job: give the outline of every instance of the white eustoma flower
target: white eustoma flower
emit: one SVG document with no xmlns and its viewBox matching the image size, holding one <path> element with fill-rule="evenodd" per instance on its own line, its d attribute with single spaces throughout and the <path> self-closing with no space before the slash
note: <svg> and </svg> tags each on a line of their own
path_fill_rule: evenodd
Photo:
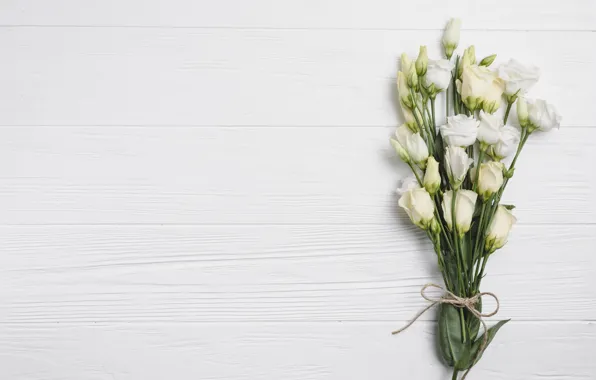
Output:
<svg viewBox="0 0 596 380">
<path fill-rule="evenodd" d="M 500 189 L 504 182 L 503 171 L 504 165 L 500 162 L 491 161 L 489 162 L 480 164 L 478 176 L 478 192 L 481 197 L 486 200 Z"/>
<path fill-rule="evenodd" d="M 397 140 L 392 140 L 392 145 L 396 143 L 407 152 L 408 156 L 413 162 L 423 166 L 429 154 L 428 152 L 428 148 L 424 140 L 419 133 L 413 133 L 409 127 L 405 123 L 397 129 L 395 135 Z"/>
<path fill-rule="evenodd" d="M 481 110 L 479 114 L 480 121 L 478 129 L 477 138 L 480 142 L 487 145 L 491 145 L 495 144 L 499 141 L 501 129 L 504 125 L 502 118 L 497 116 L 493 114 L 487 113 Z"/>
<path fill-rule="evenodd" d="M 521 136 L 519 130 L 512 126 L 507 125 L 501 128 L 499 140 L 493 147 L 492 151 L 494 157 L 500 160 L 508 156 L 514 152 L 517 148 L 520 141 Z"/>
<path fill-rule="evenodd" d="M 436 193 L 439 188 L 441 183 L 441 179 L 439 171 L 439 163 L 435 160 L 433 156 L 429 156 L 423 180 L 423 184 L 426 190 L 432 195 Z"/>
<path fill-rule="evenodd" d="M 497 74 L 486 67 L 475 65 L 466 65 L 463 70 L 461 89 L 461 97 L 468 109 L 473 110 L 483 108 L 486 112 L 493 113 L 500 107 L 500 100 L 504 90 L 504 81 L 498 77 Z"/>
<path fill-rule="evenodd" d="M 400 197 L 408 191 L 413 189 L 420 188 L 418 181 L 414 175 L 411 175 L 401 180 L 399 186 L 396 190 L 396 192 Z"/>
<path fill-rule="evenodd" d="M 472 145 L 476 140 L 478 129 L 479 121 L 472 116 L 468 116 L 464 114 L 460 114 L 458 115 L 447 117 L 447 124 L 440 127 L 440 132 L 448 145 L 466 147 Z"/>
<path fill-rule="evenodd" d="M 554 128 L 559 128 L 561 120 L 561 117 L 554 106 L 541 99 L 538 99 L 532 102 L 528 101 L 528 112 L 530 124 L 535 128 L 544 131 L 549 131 Z"/>
<path fill-rule="evenodd" d="M 462 183 L 473 161 L 468 155 L 464 149 L 458 146 L 447 146 L 445 154 L 445 160 L 446 170 L 451 182 L 452 186 L 456 188 Z"/>
<path fill-rule="evenodd" d="M 457 18 L 453 18 L 449 20 L 447 25 L 442 39 L 442 43 L 445 51 L 446 56 L 449 58 L 452 56 L 453 52 L 457 47 L 459 43 L 460 36 L 461 20 Z"/>
<path fill-rule="evenodd" d="M 519 95 L 523 95 L 540 79 L 540 70 L 538 67 L 530 65 L 525 65 L 513 59 L 512 58 L 509 62 L 499 67 L 499 75 L 505 82 L 505 94 L 508 96 Z"/>
<path fill-rule="evenodd" d="M 457 232 L 461 235 L 465 234 L 470 228 L 477 198 L 478 195 L 474 192 L 470 190 L 459 190 L 456 195 L 455 204 L 455 218 Z M 452 230 L 453 219 L 452 214 L 453 191 L 450 190 L 445 192 L 442 205 L 443 213 L 444 217 L 449 229 Z"/>
<path fill-rule="evenodd" d="M 452 72 L 454 64 L 448 60 L 444 59 L 439 60 L 429 60 L 428 62 L 426 74 L 424 78 L 424 84 L 427 88 L 434 84 L 434 89 L 438 92 L 442 91 L 448 88 L 451 80 Z"/>
<path fill-rule="evenodd" d="M 434 217 L 434 212 L 435 208 L 434 203 L 429 193 L 424 188 L 416 188 L 407 191 L 402 195 L 398 202 L 399 206 L 405 210 L 413 223 L 421 228 L 426 229 L 429 227 Z"/>
<path fill-rule="evenodd" d="M 486 252 L 492 253 L 506 244 L 510 230 L 517 220 L 510 210 L 503 206 L 499 205 L 491 222 L 487 230 L 485 245 Z"/>
</svg>

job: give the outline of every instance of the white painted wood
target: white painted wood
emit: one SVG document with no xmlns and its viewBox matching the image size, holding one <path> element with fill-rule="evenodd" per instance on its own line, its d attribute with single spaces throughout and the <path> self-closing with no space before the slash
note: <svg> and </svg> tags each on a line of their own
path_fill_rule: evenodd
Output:
<svg viewBox="0 0 596 380">
<path fill-rule="evenodd" d="M 230 0 L 207 1 L 185 0 L 27 0 L 4 0 L 0 14 L 0 25 L 82 25 L 183 27 L 254 28 L 280 28 L 403 29 L 441 29 L 450 17 L 461 17 L 464 21 L 463 27 L 468 29 L 521 30 L 595 30 L 596 10 L 592 0 L 523 0 L 493 0 L 480 2 L 473 0 L 437 0 L 401 1 L 373 0 L 362 1 L 346 0 Z"/>
<path fill-rule="evenodd" d="M 0 288 L 2 292 L 2 320 L 7 324 L 96 323 L 178 322 L 321 321 L 406 321 L 426 304 L 419 294 L 421 286 L 429 282 L 440 282 L 435 256 L 423 233 L 409 226 L 269 226 L 92 226 L 4 227 L 0 229 L 3 260 L 0 270 Z M 517 321 L 594 320 L 594 299 L 596 295 L 595 266 L 596 226 L 529 226 L 517 225 L 508 244 L 490 260 L 483 289 L 500 295 L 502 306 L 498 318 L 512 318 Z M 489 310 L 495 304 L 488 298 L 484 305 Z M 435 317 L 430 313 L 422 318 L 431 320 Z"/>
<path fill-rule="evenodd" d="M 7 59 L 0 60 L 0 125 L 192 125 L 211 126 L 234 125 L 301 126 L 392 126 L 397 124 L 395 79 L 397 60 L 402 51 L 416 55 L 420 44 L 429 44 L 431 56 L 438 56 L 440 31 L 326 30 L 284 30 L 101 28 L 0 28 L 0 44 Z M 596 50 L 587 48 L 596 44 L 596 34 L 583 32 L 489 32 L 471 31 L 462 33 L 462 45 L 476 44 L 479 58 L 497 52 L 500 62 L 515 57 L 520 60 L 539 64 L 543 71 L 543 79 L 532 92 L 533 96 L 545 98 L 556 105 L 564 117 L 564 126 L 596 126 L 596 113 L 586 111 L 595 81 Z"/>
<path fill-rule="evenodd" d="M 398 211 L 395 191 L 400 179 L 410 171 L 398 158 L 387 140 L 395 128 L 346 127 L 342 128 L 303 127 L 287 128 L 266 127 L 262 128 L 114 127 L 0 127 L 0 162 L 11 163 L 0 168 L 0 223 L 7 224 L 130 224 L 166 223 L 171 224 L 375 224 L 396 225 L 396 221 L 406 221 L 405 213 Z M 596 128 L 563 128 L 548 134 L 535 134 L 521 156 L 516 174 L 504 196 L 505 201 L 515 204 L 520 223 L 594 223 L 596 212 L 593 196 L 596 192 L 596 176 L 586 170 L 586 163 L 596 162 Z"/>
<path fill-rule="evenodd" d="M 388 332 L 395 328 L 395 323 L 243 324 L 119 324 L 85 325 L 1 325 L 0 347 L 3 374 L 6 378 L 24 380 L 54 379 L 69 380 L 151 380 L 174 379 L 178 380 L 215 379 L 258 380 L 282 379 L 293 380 L 364 379 L 389 380 L 406 378 L 417 379 L 449 379 L 450 375 L 434 355 L 434 324 L 419 323 L 400 336 L 391 336 Z M 479 364 L 470 373 L 469 379 L 498 380 L 591 379 L 596 375 L 596 364 L 593 360 L 593 343 L 596 339 L 596 326 L 589 323 L 548 323 L 540 325 L 512 322 L 502 328 Z"/>
<path fill-rule="evenodd" d="M 596 161 L 596 115 L 594 111 L 596 3 L 590 0 L 409 1 L 391 0 L 230 0 L 208 1 L 184 0 L 4 0 L 0 6 L 0 284 L 0 379 L 16 380 L 275 380 L 447 379 L 451 377 L 434 355 L 434 314 L 429 314 L 398 338 L 389 334 L 425 305 L 417 293 L 423 283 L 438 280 L 432 252 L 423 236 L 396 209 L 394 189 L 405 171 L 386 142 L 399 120 L 395 107 L 394 76 L 400 52 L 416 54 L 419 44 L 428 44 L 431 57 L 438 55 L 441 30 L 449 16 L 464 17 L 461 47 L 476 43 L 478 57 L 498 53 L 500 63 L 511 57 L 542 66 L 543 79 L 531 93 L 555 103 L 564 117 L 563 130 L 531 140 L 507 193 L 505 201 L 516 204 L 519 221 L 506 248 L 494 255 L 483 288 L 498 293 L 503 305 L 498 318 L 511 318 L 469 378 L 493 380 L 596 379 L 593 348 L 596 343 L 596 254 L 596 178 L 590 165 Z"/>
</svg>

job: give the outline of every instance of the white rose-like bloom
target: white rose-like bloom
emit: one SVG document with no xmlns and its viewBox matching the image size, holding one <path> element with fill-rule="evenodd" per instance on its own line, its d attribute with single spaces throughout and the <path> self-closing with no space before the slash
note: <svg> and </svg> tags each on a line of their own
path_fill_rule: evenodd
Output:
<svg viewBox="0 0 596 380">
<path fill-rule="evenodd" d="M 478 192 L 481 197 L 486 200 L 500 189 L 504 181 L 503 172 L 504 165 L 500 162 L 491 161 L 489 162 L 480 164 L 478 176 Z"/>
<path fill-rule="evenodd" d="M 453 18 L 449 20 L 447 25 L 442 39 L 442 43 L 444 47 L 445 53 L 448 58 L 452 57 L 453 52 L 457 47 L 459 43 L 460 37 L 461 20 L 457 18 Z"/>
<path fill-rule="evenodd" d="M 528 110 L 529 120 L 532 126 L 542 131 L 549 131 L 554 128 L 559 128 L 561 120 L 561 115 L 559 114 L 554 106 L 541 99 L 538 99 L 532 102 L 528 102 Z"/>
<path fill-rule="evenodd" d="M 428 148 L 424 140 L 419 133 L 413 133 L 407 125 L 403 123 L 396 131 L 396 140 L 391 140 L 397 142 L 408 154 L 410 159 L 417 164 L 424 164 L 429 154 L 428 152 Z"/>
<path fill-rule="evenodd" d="M 451 185 L 457 188 L 462 183 L 470 166 L 473 162 L 464 149 L 458 146 L 447 146 L 445 154 L 445 160 L 446 170 L 450 178 Z"/>
<path fill-rule="evenodd" d="M 426 190 L 432 195 L 436 193 L 439 188 L 441 183 L 441 179 L 439 171 L 439 163 L 435 160 L 433 156 L 429 156 L 423 180 L 423 184 Z"/>
<path fill-rule="evenodd" d="M 472 145 L 476 140 L 478 131 L 479 121 L 472 116 L 468 116 L 464 114 L 460 114 L 458 115 L 447 117 L 447 124 L 440 127 L 440 131 L 447 144 L 451 146 L 457 146 L 466 147 Z"/>
<path fill-rule="evenodd" d="M 427 87 L 434 85 L 435 90 L 438 92 L 442 91 L 448 88 L 451 80 L 452 71 L 454 67 L 454 64 L 448 60 L 444 59 L 439 60 L 429 60 L 428 62 L 426 74 L 424 78 L 424 85 Z"/>
<path fill-rule="evenodd" d="M 434 217 L 434 212 L 435 208 L 434 203 L 429 193 L 424 188 L 417 188 L 406 191 L 401 197 L 398 202 L 399 206 L 405 210 L 413 223 L 421 228 L 426 229 L 429 227 Z"/>
<path fill-rule="evenodd" d="M 477 198 L 478 195 L 474 192 L 470 190 L 459 190 L 457 193 L 455 203 L 455 215 L 457 231 L 460 235 L 465 234 L 470 228 Z M 445 191 L 442 204 L 443 214 L 446 222 L 450 230 L 452 230 L 453 219 L 451 210 L 452 212 L 453 190 Z"/>
<path fill-rule="evenodd" d="M 508 156 L 514 152 L 517 148 L 520 141 L 521 136 L 519 130 L 512 126 L 507 125 L 501 128 L 499 140 L 493 147 L 493 156 L 498 159 L 502 159 Z"/>
<path fill-rule="evenodd" d="M 513 224 L 515 224 L 517 220 L 510 210 L 501 205 L 499 205 L 491 222 L 487 230 L 485 245 L 486 252 L 492 253 L 496 250 L 504 246 L 507 241 L 508 236 Z"/>
<path fill-rule="evenodd" d="M 408 191 L 413 189 L 420 188 L 418 181 L 414 175 L 411 175 L 401 180 L 399 186 L 396 190 L 396 192 L 400 197 Z"/>
<path fill-rule="evenodd" d="M 495 144 L 499 141 L 501 129 L 504 125 L 502 118 L 497 116 L 493 114 L 487 113 L 481 110 L 479 114 L 480 120 L 478 129 L 477 138 L 480 142 L 487 145 L 491 145 Z"/>
<path fill-rule="evenodd" d="M 497 74 L 486 67 L 475 65 L 466 65 L 463 70 L 461 90 L 461 97 L 467 108 L 473 111 L 480 108 L 484 105 L 484 111 L 491 113 L 497 110 L 500 104 L 500 99 L 504 89 L 504 81 L 498 77 Z"/>
<path fill-rule="evenodd" d="M 523 95 L 539 80 L 540 74 L 540 70 L 538 67 L 530 65 L 525 65 L 513 59 L 512 58 L 509 62 L 499 67 L 499 75 L 505 82 L 505 94 L 508 96 L 519 95 Z"/>
</svg>

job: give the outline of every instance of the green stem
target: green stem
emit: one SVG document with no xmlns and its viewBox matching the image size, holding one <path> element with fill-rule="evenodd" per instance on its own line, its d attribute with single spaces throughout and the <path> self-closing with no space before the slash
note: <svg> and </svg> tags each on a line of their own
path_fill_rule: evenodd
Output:
<svg viewBox="0 0 596 380">
<path fill-rule="evenodd" d="M 486 201 L 484 201 L 483 200 L 481 209 L 479 222 L 478 227 L 476 231 L 476 236 L 473 253 L 473 263 L 474 263 L 477 257 L 478 257 L 477 252 L 478 254 L 478 246 L 479 242 L 481 239 L 480 237 L 484 235 L 483 221 L 485 212 Z M 474 266 L 472 263 L 472 267 L 475 267 Z"/>
<path fill-rule="evenodd" d="M 476 169 L 476 176 L 475 180 L 473 184 L 473 190 L 476 191 L 478 185 L 480 169 L 480 166 L 482 163 L 483 158 L 484 154 L 484 148 L 483 150 L 481 146 L 478 161 L 478 165 Z"/>
<path fill-rule="evenodd" d="M 504 117 L 504 124 L 506 124 L 508 119 L 509 114 L 513 104 L 513 102 L 510 102 L 508 99 L 508 103 Z"/>
<path fill-rule="evenodd" d="M 435 107 L 435 98 L 431 98 L 431 102 L 432 122 L 433 132 L 436 136 L 436 126 Z"/>
<path fill-rule="evenodd" d="M 451 210 L 452 208 L 452 230 L 455 249 L 455 253 L 458 270 L 458 280 L 460 289 L 459 294 L 461 296 L 465 296 L 465 292 L 462 268 L 463 256 L 461 253 L 461 248 L 460 241 L 456 226 L 456 216 L 455 212 L 456 206 L 457 191 L 455 188 L 453 192 Z M 467 338 L 466 334 L 465 323 L 463 308 L 459 308 L 461 329 L 462 333 L 462 341 L 466 342 Z"/>
<path fill-rule="evenodd" d="M 457 380 L 459 371 L 458 370 L 454 368 L 453 374 L 452 376 L 452 380 Z"/>
<path fill-rule="evenodd" d="M 416 169 L 412 164 L 411 162 L 408 162 L 408 164 L 415 176 L 420 186 L 423 187 L 423 182 L 420 177 Z"/>
</svg>

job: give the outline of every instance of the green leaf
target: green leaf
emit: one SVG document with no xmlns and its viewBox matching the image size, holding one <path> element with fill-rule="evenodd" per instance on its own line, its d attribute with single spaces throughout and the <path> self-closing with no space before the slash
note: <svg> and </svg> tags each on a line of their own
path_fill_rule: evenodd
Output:
<svg viewBox="0 0 596 380">
<path fill-rule="evenodd" d="M 466 308 L 466 321 L 470 338 L 470 339 L 474 340 L 478 335 L 480 327 L 480 320 L 475 316 L 468 310 Z M 483 299 L 479 298 L 477 303 L 476 303 L 475 307 L 478 312 L 482 312 L 482 300 Z"/>
<path fill-rule="evenodd" d="M 477 338 L 475 342 L 472 345 L 470 352 L 470 359 L 473 359 L 473 362 L 470 366 L 469 364 L 465 367 L 459 369 L 467 369 L 476 364 L 481 358 L 484 352 L 489 345 L 500 328 L 511 320 L 509 319 L 507 320 L 499 321 L 498 323 L 488 329 L 488 339 L 483 351 L 479 352 L 480 346 L 482 345 L 484 338 L 484 334 Z"/>
<path fill-rule="evenodd" d="M 447 304 L 441 304 L 440 307 L 438 322 L 438 329 L 439 347 L 441 355 L 446 364 L 452 367 L 464 359 L 468 358 L 470 353 L 470 345 L 462 342 L 462 335 L 459 310 L 455 307 Z"/>
</svg>

